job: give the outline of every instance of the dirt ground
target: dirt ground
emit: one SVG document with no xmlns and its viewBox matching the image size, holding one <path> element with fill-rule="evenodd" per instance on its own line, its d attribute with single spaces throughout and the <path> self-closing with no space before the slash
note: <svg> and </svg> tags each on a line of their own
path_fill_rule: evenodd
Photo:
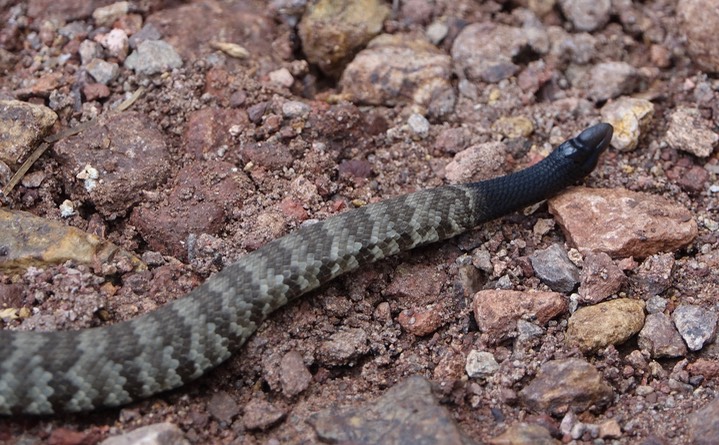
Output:
<svg viewBox="0 0 719 445">
<path fill-rule="evenodd" d="M 298 22 L 308 20 L 304 1 L 189 2 L 143 0 L 109 18 L 92 12 L 109 2 L 0 0 L 0 100 L 16 99 L 51 108 L 58 116 L 48 133 L 59 133 L 97 118 L 85 130 L 54 143 L 5 199 L 4 209 L 20 210 L 97 236 L 140 258 L 146 267 L 117 257 L 105 264 L 77 259 L 55 264 L 45 262 L 0 273 L 2 308 L 27 308 L 19 317 L 4 318 L 4 329 L 79 329 L 127 320 L 181 296 L 237 258 L 309 221 L 393 196 L 448 183 L 448 178 L 483 179 L 533 164 L 561 141 L 606 118 L 608 105 L 629 97 L 652 103 L 653 112 L 634 133 L 637 148 L 609 149 L 585 184 L 595 188 L 622 188 L 661 196 L 689 210 L 700 231 L 691 243 L 668 253 L 672 264 L 660 287 L 637 285 L 645 258 L 613 258 L 628 279 L 616 296 L 646 301 L 658 295 L 668 311 L 689 302 L 716 314 L 719 271 L 716 177 L 719 170 L 715 154 L 683 151 L 666 141 L 678 109 L 691 108 L 697 132 L 716 133 L 719 126 L 719 82 L 707 67 L 712 56 L 692 57 L 674 1 L 612 2 L 605 13 L 587 18 L 553 2 L 412 0 L 391 3 L 359 2 L 383 17 L 377 30 L 358 33 L 398 37 L 369 45 L 376 52 L 356 54 L 368 44 L 358 44 L 343 61 L 328 62 L 332 47 L 321 40 L 312 49 Z M 190 443 L 282 444 L 333 443 L 319 426 L 328 408 L 368 406 L 413 374 L 423 376 L 434 385 L 434 403 L 446 409 L 465 443 L 486 443 L 521 422 L 542 426 L 559 443 L 675 444 L 719 443 L 719 426 L 700 427 L 695 414 L 717 397 L 719 349 L 710 339 L 703 348 L 667 358 L 641 355 L 637 338 L 587 354 L 565 343 L 570 310 L 552 319 L 534 340 L 493 342 L 478 329 L 472 297 L 477 289 L 550 290 L 532 271 L 529 256 L 558 242 L 567 252 L 573 247 L 544 204 L 497 220 L 459 238 L 406 253 L 341 278 L 277 311 L 233 358 L 192 384 L 124 407 L 85 414 L 0 419 L 0 442 L 12 444 L 92 444 L 146 425 L 168 422 L 177 426 Z M 532 411 L 516 395 L 536 377 L 541 363 L 578 357 L 593 365 L 614 390 L 611 402 L 573 415 Z M 512 378 L 472 379 L 464 371 L 470 350 L 490 351 Z M 143 32 L 174 47 L 180 65 L 170 59 L 131 62 Z M 467 147 L 499 142 L 499 151 L 481 152 L 479 166 L 451 163 Z M 600 425 L 612 418 L 622 431 L 597 436 L 589 427 L 572 437 L 571 425 Z M 112 111 L 142 87 L 142 92 L 125 112 Z M 383 51 L 398 51 L 388 62 L 394 71 L 382 72 Z M 115 46 L 109 34 L 121 29 L 130 39 Z M 425 315 L 414 332 L 407 313 Z M 338 33 L 363 26 L 335 23 Z M 462 32 L 477 24 L 481 25 L 475 37 Z M 98 169 L 102 183 L 87 188 Z M 23 159 L 40 144 L 36 140 L 22 155 Z M 63 204 L 73 206 L 69 215 L 62 216 Z M 3 186 L 12 173 L 1 172 Z M 152 73 L 152 61 L 164 66 Z"/>
</svg>

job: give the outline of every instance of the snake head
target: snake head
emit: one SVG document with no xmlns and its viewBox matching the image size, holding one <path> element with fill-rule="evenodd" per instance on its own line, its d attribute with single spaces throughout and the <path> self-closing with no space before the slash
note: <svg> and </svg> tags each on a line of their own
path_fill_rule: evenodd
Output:
<svg viewBox="0 0 719 445">
<path fill-rule="evenodd" d="M 558 148 L 562 155 L 572 160 L 577 167 L 579 174 L 583 177 L 589 174 L 597 165 L 599 157 L 608 146 L 611 141 L 613 133 L 613 126 L 607 123 L 599 123 L 582 131 L 579 135 L 561 144 Z"/>
</svg>

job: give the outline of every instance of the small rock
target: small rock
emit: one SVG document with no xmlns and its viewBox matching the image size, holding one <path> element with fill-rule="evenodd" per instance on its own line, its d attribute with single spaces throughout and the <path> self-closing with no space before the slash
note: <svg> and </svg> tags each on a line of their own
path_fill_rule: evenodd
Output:
<svg viewBox="0 0 719 445">
<path fill-rule="evenodd" d="M 209 106 L 188 113 L 187 120 L 183 134 L 183 150 L 198 160 L 222 158 L 221 152 L 234 145 L 233 137 L 228 128 L 234 128 L 240 131 L 249 125 L 249 119 L 246 112 L 241 109 L 231 109 Z"/>
<path fill-rule="evenodd" d="M 282 390 L 285 395 L 289 397 L 293 397 L 299 394 L 307 388 L 312 380 L 312 375 L 305 365 L 304 361 L 298 351 L 291 351 L 283 355 L 280 364 L 280 382 L 282 386 Z"/>
<path fill-rule="evenodd" d="M 119 67 L 116 63 L 112 63 L 96 58 L 95 58 L 87 63 L 86 68 L 89 74 L 100 84 L 106 85 L 116 78 L 119 74 Z"/>
<path fill-rule="evenodd" d="M 221 391 L 213 395 L 208 405 L 208 412 L 219 421 L 228 424 L 232 422 L 233 418 L 239 414 L 240 410 L 239 406 L 232 396 L 230 396 L 227 392 Z"/>
<path fill-rule="evenodd" d="M 102 51 L 100 46 L 98 43 L 91 40 L 84 40 L 80 45 L 79 52 L 82 64 L 85 65 L 91 61 L 102 56 Z"/>
<path fill-rule="evenodd" d="M 632 278 L 632 287 L 637 293 L 655 296 L 661 294 L 671 286 L 675 260 L 673 254 L 665 253 L 667 254 L 657 254 L 647 257 L 641 264 Z"/>
<path fill-rule="evenodd" d="M 459 74 L 460 78 L 466 78 L 472 81 L 481 81 L 489 83 L 496 83 L 517 73 L 520 68 L 513 60 L 523 51 L 530 49 L 539 54 L 545 54 L 548 50 L 548 38 L 543 28 L 531 27 L 520 28 L 488 22 L 470 24 L 459 33 L 452 46 L 451 53 L 455 69 Z"/>
<path fill-rule="evenodd" d="M 449 79 L 452 73 L 451 58 L 426 41 L 402 34 L 398 35 L 383 34 L 373 39 L 364 50 L 357 54 L 342 74 L 340 81 L 343 93 L 349 95 L 355 103 L 390 106 L 409 104 L 418 107 L 422 112 L 434 117 L 445 115 L 453 110 L 455 99 L 455 94 Z"/>
<path fill-rule="evenodd" d="M 669 302 L 664 298 L 655 295 L 647 300 L 646 307 L 646 311 L 650 314 L 663 312 L 666 308 Z"/>
<path fill-rule="evenodd" d="M 618 439 L 621 437 L 622 433 L 621 427 L 618 422 L 614 419 L 609 419 L 599 424 L 599 431 L 598 436 L 603 439 Z"/>
<path fill-rule="evenodd" d="M 718 317 L 715 311 L 705 309 L 699 306 L 686 304 L 682 304 L 673 311 L 672 318 L 677 329 L 691 351 L 698 351 L 707 343 L 714 340 L 716 334 Z"/>
<path fill-rule="evenodd" d="M 547 362 L 542 365 L 538 374 L 519 394 L 521 402 L 531 410 L 537 412 L 548 412 L 553 415 L 558 416 L 564 415 L 568 411 L 582 412 L 593 406 L 599 408 L 609 405 L 613 398 L 613 388 L 605 382 L 601 374 L 592 365 L 581 359 L 561 359 Z"/>
<path fill-rule="evenodd" d="M 648 352 L 654 358 L 659 358 L 666 357 L 670 358 L 686 356 L 687 349 L 679 333 L 672 323 L 670 318 L 663 313 L 654 313 L 647 316 L 644 326 L 639 334 L 638 344 L 641 349 Z"/>
<path fill-rule="evenodd" d="M 444 324 L 440 310 L 441 308 L 438 304 L 425 309 L 411 309 L 403 310 L 399 315 L 397 320 L 404 330 L 418 336 L 425 336 L 433 333 Z"/>
<path fill-rule="evenodd" d="M 714 147 L 719 140 L 719 134 L 712 130 L 712 124 L 707 120 L 702 117 L 701 112 L 698 108 L 682 107 L 678 107 L 672 111 L 669 120 L 669 126 L 665 138 L 667 143 L 673 148 L 691 153 L 699 157 L 708 157 L 713 151 Z"/>
<path fill-rule="evenodd" d="M 328 408 L 314 415 L 309 421 L 322 443 L 342 443 L 360 445 L 391 444 L 421 444 L 470 445 L 465 436 L 458 427 L 449 412 L 432 394 L 430 382 L 418 375 L 406 379 L 392 387 L 383 395 L 374 401 L 361 406 L 344 409 Z"/>
<path fill-rule="evenodd" d="M 699 193 L 705 190 L 706 186 L 710 179 L 710 174 L 706 169 L 698 165 L 692 165 L 688 170 L 684 170 L 682 174 L 680 174 L 677 180 L 677 184 L 684 190 L 691 193 Z M 667 176 L 669 177 L 669 172 L 667 172 Z"/>
<path fill-rule="evenodd" d="M 435 140 L 435 149 L 442 153 L 451 154 L 455 154 L 465 149 L 471 139 L 471 135 L 468 129 L 461 127 L 456 127 L 454 128 L 446 128 L 440 131 Z"/>
<path fill-rule="evenodd" d="M 480 331 L 486 333 L 491 343 L 498 343 L 514 335 L 518 318 L 535 319 L 539 325 L 544 325 L 554 317 L 567 312 L 568 308 L 568 302 L 561 294 L 552 292 L 523 292 L 507 290 L 484 290 L 474 294 L 473 305 L 474 315 Z"/>
<path fill-rule="evenodd" d="M 501 172 L 505 162 L 506 150 L 506 146 L 500 142 L 488 142 L 471 146 L 455 155 L 453 159 L 445 168 L 445 176 L 450 183 L 463 183 L 471 181 L 485 179 L 496 176 Z"/>
<path fill-rule="evenodd" d="M 280 68 L 280 69 L 272 71 L 268 74 L 269 82 L 282 87 L 289 88 L 294 84 L 294 78 L 290 72 L 287 68 Z"/>
<path fill-rule="evenodd" d="M 182 66 L 182 60 L 173 47 L 165 41 L 159 40 L 147 40 L 140 43 L 135 51 L 132 52 L 125 60 L 124 64 L 126 68 L 133 70 L 136 74 L 145 75 L 151 75 L 168 71 Z"/>
<path fill-rule="evenodd" d="M 129 12 L 129 2 L 125 1 L 119 1 L 105 6 L 99 7 L 93 11 L 92 16 L 95 21 L 96 26 L 101 27 L 109 27 L 118 19 L 125 15 Z"/>
<path fill-rule="evenodd" d="M 318 352 L 320 357 L 324 363 L 330 366 L 351 366 L 357 358 L 369 352 L 368 337 L 364 330 L 357 328 L 350 328 L 337 332 L 331 335 L 329 339 L 325 341 L 321 344 Z"/>
<path fill-rule="evenodd" d="M 554 291 L 559 292 L 568 293 L 573 291 L 579 282 L 579 271 L 569 258 L 565 250 L 558 244 L 554 244 L 547 249 L 535 251 L 530 257 L 531 264 L 538 277 Z"/>
<path fill-rule="evenodd" d="M 534 131 L 534 125 L 532 121 L 526 117 L 522 116 L 511 116 L 507 117 L 503 116 L 496 120 L 491 127 L 492 131 L 499 133 L 509 139 L 526 138 L 530 136 Z"/>
<path fill-rule="evenodd" d="M 122 29 L 113 29 L 106 34 L 101 34 L 96 37 L 96 40 L 105 48 L 109 56 L 117 58 L 121 61 L 126 59 L 129 49 L 129 45 L 127 33 Z"/>
<path fill-rule="evenodd" d="M 251 400 L 245 405 L 242 420 L 245 427 L 250 430 L 266 430 L 273 426 L 285 418 L 286 413 L 265 400 L 256 398 Z"/>
<path fill-rule="evenodd" d="M 714 445 L 719 443 L 719 399 L 715 399 L 702 408 L 691 414 L 689 418 L 688 427 L 691 438 L 692 445 Z"/>
<path fill-rule="evenodd" d="M 411 133 L 422 139 L 426 137 L 429 133 L 430 125 L 427 119 L 423 116 L 414 112 L 408 119 L 407 122 L 408 127 Z"/>
<path fill-rule="evenodd" d="M 644 258 L 659 252 L 672 252 L 686 246 L 696 238 L 699 230 L 691 212 L 664 197 L 621 189 L 593 189 L 582 187 L 575 187 L 549 200 L 549 211 L 554 215 L 568 239 L 581 251 L 597 251 L 604 252 L 615 258 L 637 257 Z"/>
<path fill-rule="evenodd" d="M 151 40 L 160 40 L 162 36 L 160 32 L 155 25 L 151 23 L 147 23 L 136 33 L 132 35 L 129 39 L 129 44 L 132 49 L 136 49 L 142 41 Z"/>
<path fill-rule="evenodd" d="M 505 432 L 498 436 L 488 440 L 489 445 L 530 445 L 534 444 L 549 445 L 561 445 L 560 441 L 552 437 L 551 433 L 540 425 L 527 423 L 516 423 L 509 427 Z"/>
<path fill-rule="evenodd" d="M 48 173 L 44 171 L 39 170 L 37 171 L 31 172 L 27 174 L 22 178 L 21 183 L 24 187 L 31 188 L 38 188 L 42 183 L 45 179 L 47 177 Z"/>
<path fill-rule="evenodd" d="M 614 127 L 614 130 L 611 145 L 620 151 L 633 151 L 637 146 L 641 136 L 649 130 L 653 120 L 654 114 L 654 107 L 653 103 L 647 100 L 628 97 L 621 97 L 616 100 L 611 101 L 602 108 L 602 120 L 609 123 Z"/>
<path fill-rule="evenodd" d="M 470 378 L 487 378 L 493 375 L 499 370 L 499 366 L 493 354 L 485 351 L 481 351 L 471 350 L 466 358 L 465 371 Z"/>
<path fill-rule="evenodd" d="M 91 83 L 83 85 L 82 91 L 83 95 L 88 102 L 109 97 L 111 93 L 109 88 L 107 86 L 100 83 Z"/>
<path fill-rule="evenodd" d="M 311 107 L 303 102 L 297 101 L 288 101 L 282 104 L 282 113 L 284 117 L 289 119 L 300 118 L 306 117 L 311 111 Z"/>
<path fill-rule="evenodd" d="M 589 32 L 603 28 L 608 23 L 610 16 L 611 0 L 558 0 L 563 13 L 574 26 L 577 30 Z"/>
<path fill-rule="evenodd" d="M 623 343 L 640 331 L 644 324 L 645 319 L 644 310 L 645 305 L 643 301 L 623 298 L 604 302 L 578 309 L 575 313 L 570 316 L 566 335 L 566 340 L 568 344 L 577 346 L 583 353 L 591 353 L 611 345 L 618 345 Z"/>
<path fill-rule="evenodd" d="M 321 0 L 308 5 L 298 27 L 298 34 L 302 42 L 302 49 L 308 60 L 319 67 L 326 74 L 336 78 L 342 72 L 347 62 L 374 37 L 381 32 L 384 20 L 388 17 L 390 11 L 387 5 L 378 0 Z"/>
<path fill-rule="evenodd" d="M 138 428 L 130 432 L 121 435 L 108 438 L 102 441 L 100 445 L 135 445 L 139 444 L 146 445 L 189 445 L 190 443 L 184 435 L 181 429 L 172 423 L 159 423 Z"/>
<path fill-rule="evenodd" d="M 700 376 L 704 378 L 704 380 L 716 380 L 719 376 L 719 361 L 715 360 L 710 360 L 702 358 L 698 358 L 692 363 L 687 366 L 687 370 L 691 375 L 696 376 Z"/>
<path fill-rule="evenodd" d="M 627 280 L 622 270 L 612 261 L 610 256 L 603 252 L 588 252 L 585 257 L 583 267 L 580 274 L 581 282 L 579 290 L 580 302 L 584 303 L 595 304 L 618 292 Z"/>
<path fill-rule="evenodd" d="M 719 35 L 716 31 L 719 27 L 719 9 L 713 0 L 684 0 L 677 3 L 677 15 L 679 19 L 679 29 L 683 35 L 687 49 L 693 61 L 705 70 L 714 73 L 719 72 Z"/>
<path fill-rule="evenodd" d="M 437 45 L 442 42 L 449 32 L 449 28 L 445 22 L 435 21 L 428 26 L 426 30 L 426 35 L 428 39 L 433 45 Z"/>
<path fill-rule="evenodd" d="M 9 166 L 13 167 L 24 160 L 25 156 L 33 149 L 38 141 L 54 124 L 57 119 L 57 114 L 47 107 L 14 100 L 0 100 L 0 137 L 0 160 Z"/>
<path fill-rule="evenodd" d="M 637 69 L 625 62 L 604 62 L 598 64 L 589 70 L 589 75 L 590 79 L 589 84 L 589 96 L 595 101 L 599 102 L 618 97 L 622 95 L 633 93 L 638 87 L 640 78 Z"/>
</svg>

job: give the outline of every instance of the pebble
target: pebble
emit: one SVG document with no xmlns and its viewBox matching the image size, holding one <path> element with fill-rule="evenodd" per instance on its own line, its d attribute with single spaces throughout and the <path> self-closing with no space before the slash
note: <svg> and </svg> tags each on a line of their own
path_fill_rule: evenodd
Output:
<svg viewBox="0 0 719 445">
<path fill-rule="evenodd" d="M 110 27 L 115 21 L 128 13 L 130 4 L 126 1 L 121 1 L 97 8 L 91 13 L 97 27 Z"/>
<path fill-rule="evenodd" d="M 119 66 L 115 63 L 110 63 L 98 58 L 94 58 L 87 63 L 85 67 L 90 75 L 100 84 L 106 85 L 119 76 Z"/>
<path fill-rule="evenodd" d="M 354 57 L 342 74 L 340 81 L 342 93 L 350 96 L 355 103 L 390 106 L 407 104 L 412 105 L 417 112 L 434 117 L 439 117 L 453 111 L 456 98 L 450 79 L 452 75 L 452 59 L 427 41 L 403 34 L 397 35 L 382 34 L 371 41 L 366 48 Z"/>
<path fill-rule="evenodd" d="M 679 19 L 679 30 L 683 36 L 683 40 L 691 57 L 692 61 L 708 72 L 719 72 L 719 35 L 716 31 L 719 27 L 719 9 L 715 0 L 683 0 L 677 3 L 677 15 Z"/>
<path fill-rule="evenodd" d="M 101 57 L 102 53 L 101 47 L 98 43 L 87 39 L 82 41 L 79 47 L 79 54 L 83 65 L 87 64 L 92 60 Z"/>
<path fill-rule="evenodd" d="M 426 138 L 429 133 L 430 128 L 430 124 L 428 120 L 422 115 L 417 113 L 412 113 L 407 121 L 408 128 L 413 134 L 422 139 Z"/>
<path fill-rule="evenodd" d="M 715 339 L 717 328 L 718 314 L 712 310 L 708 310 L 696 305 L 682 304 L 676 308 L 672 314 L 672 319 L 677 329 L 686 343 L 690 350 L 695 351 L 702 349 L 705 344 Z"/>
<path fill-rule="evenodd" d="M 252 430 L 266 430 L 283 420 L 287 416 L 285 412 L 264 399 L 254 398 L 245 404 L 242 419 L 245 428 Z"/>
<path fill-rule="evenodd" d="M 572 292 L 579 283 L 579 269 L 572 263 L 563 247 L 558 244 L 554 244 L 547 249 L 535 251 L 530 257 L 531 264 L 538 277 L 554 291 L 558 292 L 567 293 Z"/>
<path fill-rule="evenodd" d="M 641 264 L 636 270 L 632 278 L 632 289 L 639 293 L 653 296 L 661 294 L 671 286 L 675 262 L 674 255 L 669 253 L 650 255 Z"/>
<path fill-rule="evenodd" d="M 470 378 L 487 378 L 496 373 L 499 369 L 499 365 L 491 352 L 483 351 L 471 350 L 466 358 L 465 371 Z"/>
<path fill-rule="evenodd" d="M 307 116 L 311 111 L 311 107 L 303 102 L 297 101 L 288 101 L 282 104 L 282 113 L 284 117 L 289 119 L 298 118 L 303 118 Z"/>
<path fill-rule="evenodd" d="M 612 139 L 611 145 L 619 151 L 632 151 L 637 147 L 640 139 L 643 134 L 650 130 L 654 115 L 654 104 L 648 100 L 628 97 L 623 96 L 609 102 L 603 107 L 601 112 L 603 121 L 610 123 L 614 128 L 614 133 Z"/>
<path fill-rule="evenodd" d="M 637 257 L 644 258 L 659 252 L 673 252 L 690 244 L 698 235 L 698 228 L 691 212 L 678 204 L 661 196 L 631 191 L 619 188 L 613 189 L 592 189 L 584 187 L 575 187 L 549 200 L 549 211 L 554 215 L 568 239 L 582 252 L 595 251 L 604 252 L 615 258 Z"/>
<path fill-rule="evenodd" d="M 589 96 L 595 101 L 599 102 L 618 97 L 627 94 L 633 93 L 639 86 L 640 77 L 636 68 L 625 62 L 603 62 L 597 64 L 588 71 L 590 80 L 589 89 Z"/>
<path fill-rule="evenodd" d="M 655 295 L 648 299 L 646 305 L 646 310 L 648 314 L 661 313 L 668 307 L 668 300 L 657 295 Z"/>
<path fill-rule="evenodd" d="M 714 445 L 719 443 L 719 399 L 715 399 L 700 409 L 690 415 L 688 425 L 689 434 L 692 445 Z"/>
<path fill-rule="evenodd" d="M 441 43 L 447 35 L 449 31 L 449 28 L 445 22 L 441 21 L 435 21 L 428 26 L 426 30 L 426 35 L 429 40 L 432 44 L 437 45 Z"/>
<path fill-rule="evenodd" d="M 117 58 L 121 61 L 126 59 L 129 48 L 128 34 L 122 29 L 113 29 L 106 34 L 98 35 L 96 39 L 106 50 L 109 56 Z"/>
<path fill-rule="evenodd" d="M 330 338 L 322 343 L 319 348 L 318 354 L 322 362 L 329 366 L 351 366 L 355 364 L 356 359 L 368 353 L 369 349 L 367 333 L 363 330 L 358 328 L 350 328 L 336 332 Z"/>
<path fill-rule="evenodd" d="M 606 406 L 612 401 L 614 393 L 612 387 L 604 381 L 602 374 L 590 364 L 582 359 L 569 358 L 548 361 L 542 365 L 538 374 L 529 384 L 520 391 L 519 396 L 522 403 L 532 411 L 541 413 L 546 412 L 556 416 L 564 415 L 568 411 L 582 412 L 593 406 L 599 408 Z"/>
<path fill-rule="evenodd" d="M 304 362 L 303 358 L 299 352 L 292 350 L 283 355 L 280 364 L 280 381 L 282 388 L 282 392 L 288 397 L 293 397 L 299 394 L 307 388 L 311 382 L 313 377 Z"/>
<path fill-rule="evenodd" d="M 687 352 L 687 348 L 679 333 L 672 323 L 671 319 L 665 313 L 650 313 L 646 318 L 644 326 L 639 334 L 638 344 L 641 349 L 648 352 L 652 358 L 666 358 L 683 357 Z"/>
<path fill-rule="evenodd" d="M 57 120 L 57 114 L 47 107 L 15 100 L 0 100 L 0 134 L 4 135 L 0 139 L 0 161 L 5 163 L 14 170 L 19 163 L 23 161 L 29 152 L 33 150 L 40 138 L 44 136 Z"/>
<path fill-rule="evenodd" d="M 595 304 L 618 292 L 627 281 L 627 278 L 621 269 L 614 263 L 609 255 L 603 252 L 588 252 L 585 257 L 580 276 L 581 283 L 579 288 L 580 302 L 584 303 Z"/>
<path fill-rule="evenodd" d="M 551 445 L 561 445 L 562 442 L 552 437 L 551 433 L 545 428 L 539 425 L 531 423 L 520 422 L 512 425 L 502 434 L 486 441 L 490 445 L 530 445 L 534 444 Z"/>
<path fill-rule="evenodd" d="M 577 30 L 589 32 L 601 29 L 607 24 L 610 18 L 611 0 L 559 0 L 559 5 L 564 15 L 573 25 Z"/>
<path fill-rule="evenodd" d="M 189 442 L 180 428 L 174 424 L 165 422 L 150 425 L 138 428 L 130 432 L 108 438 L 101 442 L 100 445 L 135 445 L 139 444 L 146 445 L 189 445 Z"/>
<path fill-rule="evenodd" d="M 569 317 L 566 340 L 569 345 L 577 346 L 583 353 L 592 353 L 611 345 L 618 345 L 623 343 L 641 330 L 645 321 L 644 308 L 645 304 L 643 301 L 624 298 L 620 298 L 580 308 Z"/>
<path fill-rule="evenodd" d="M 412 376 L 393 386 L 377 399 L 357 407 L 350 407 L 342 409 L 326 408 L 310 418 L 309 422 L 314 429 L 321 443 L 344 443 L 397 445 L 404 444 L 423 444 L 468 445 L 465 435 L 458 427 L 452 415 L 437 399 L 433 394 L 430 382 L 423 377 Z"/>
<path fill-rule="evenodd" d="M 671 112 L 669 119 L 669 124 L 665 138 L 667 143 L 672 147 L 676 149 L 691 153 L 699 157 L 708 157 L 713 151 L 715 146 L 719 140 L 719 134 L 712 130 L 713 126 L 709 121 L 703 118 L 701 112 L 698 108 L 686 107 L 678 107 Z"/>
<path fill-rule="evenodd" d="M 473 300 L 473 309 L 476 321 L 480 331 L 486 333 L 491 343 L 498 343 L 516 335 L 517 322 L 520 318 L 531 319 L 541 326 L 545 325 L 549 320 L 567 312 L 568 308 L 568 302 L 561 294 L 553 292 L 525 292 L 510 290 L 482 290 L 475 294 Z"/>
<path fill-rule="evenodd" d="M 525 341 L 533 338 L 537 338 L 544 334 L 544 329 L 537 325 L 533 323 L 526 321 L 522 319 L 517 319 L 517 330 L 518 334 L 517 339 L 521 341 Z"/>
<path fill-rule="evenodd" d="M 290 88 L 294 82 L 294 78 L 288 69 L 283 67 L 277 70 L 271 71 L 268 76 L 270 83 L 276 85 L 281 86 L 286 88 Z"/>
<path fill-rule="evenodd" d="M 240 407 L 231 395 L 224 391 L 220 391 L 212 395 L 207 407 L 210 414 L 217 420 L 226 424 L 230 424 L 234 418 L 240 413 Z"/>
<path fill-rule="evenodd" d="M 507 138 L 511 139 L 522 138 L 528 138 L 534 131 L 534 125 L 532 121 L 526 117 L 522 116 L 503 116 L 498 119 L 492 124 L 491 129 L 493 132 L 501 134 Z"/>
<path fill-rule="evenodd" d="M 390 10 L 386 4 L 379 0 L 321 0 L 308 5 L 298 27 L 298 34 L 302 42 L 302 49 L 309 62 L 315 64 L 326 74 L 332 77 L 339 77 L 349 60 L 374 37 L 380 33 L 385 19 L 389 16 Z"/>
<path fill-rule="evenodd" d="M 498 175 L 502 173 L 502 169 L 505 164 L 505 159 L 507 151 L 506 146 L 500 142 L 487 142 L 471 146 L 461 151 L 455 155 L 453 159 L 445 168 L 445 177 L 451 183 L 455 184 L 490 178 Z"/>
<path fill-rule="evenodd" d="M 183 62 L 179 55 L 171 45 L 162 40 L 145 40 L 138 45 L 137 49 L 130 54 L 125 60 L 124 64 L 126 68 L 133 70 L 136 74 L 143 75 L 151 75 L 166 72 L 181 67 Z"/>
<path fill-rule="evenodd" d="M 529 26 L 521 28 L 495 23 L 484 22 L 470 24 L 461 31 L 452 45 L 451 54 L 454 65 L 461 78 L 465 77 L 472 81 L 481 81 L 489 83 L 495 83 L 515 75 L 521 67 L 514 63 L 513 59 L 528 48 L 539 54 L 547 54 L 549 47 L 549 40 L 544 29 L 537 26 Z"/>
<path fill-rule="evenodd" d="M 437 331 L 444 323 L 442 316 L 440 305 L 433 305 L 427 308 L 405 309 L 399 315 L 397 320 L 404 330 L 420 337 L 429 335 Z"/>
</svg>

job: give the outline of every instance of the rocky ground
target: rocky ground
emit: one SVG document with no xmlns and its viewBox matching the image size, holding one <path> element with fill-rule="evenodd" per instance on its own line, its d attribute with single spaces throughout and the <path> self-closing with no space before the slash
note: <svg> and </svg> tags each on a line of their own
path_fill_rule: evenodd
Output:
<svg viewBox="0 0 719 445">
<path fill-rule="evenodd" d="M 228 263 L 303 224 L 395 195 L 444 184 L 488 178 L 530 165 L 590 124 L 605 120 L 616 127 L 612 146 L 583 186 L 450 241 L 404 254 L 340 279 L 277 312 L 231 360 L 190 386 L 118 409 L 45 418 L 0 418 L 0 442 L 13 444 L 178 443 L 283 444 L 327 443 L 548 444 L 719 444 L 719 346 L 715 341 L 719 311 L 718 162 L 713 152 L 719 140 L 719 5 L 713 0 L 612 1 L 362 1 L 123 2 L 60 0 L 0 1 L 0 181 L 5 196 L 0 215 L 0 313 L 4 330 L 58 330 L 86 328 L 130 319 L 183 295 Z"/>
</svg>

